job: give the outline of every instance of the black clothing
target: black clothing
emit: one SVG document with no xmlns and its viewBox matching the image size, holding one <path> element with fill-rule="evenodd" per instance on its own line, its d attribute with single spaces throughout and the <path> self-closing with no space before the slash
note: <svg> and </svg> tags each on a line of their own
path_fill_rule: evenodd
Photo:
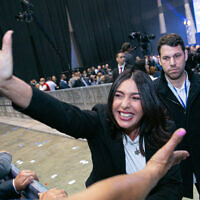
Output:
<svg viewBox="0 0 200 200">
<path fill-rule="evenodd" d="M 182 106 L 178 100 L 170 89 L 164 75 L 164 73 L 162 70 L 161 77 L 155 80 L 154 83 L 156 87 L 158 94 L 163 102 L 167 107 L 171 117 L 175 122 L 177 128 L 185 128 L 187 132 L 186 136 L 184 138 L 178 148 L 182 150 L 186 150 L 190 153 L 190 157 L 185 160 L 181 162 L 181 168 L 183 180 L 183 192 L 185 197 L 192 198 L 193 196 L 193 172 L 194 172 L 198 183 L 200 183 L 200 143 L 199 145 L 200 137 L 199 127 L 200 119 L 200 113 L 199 115 L 200 107 L 200 76 L 189 71 L 188 72 L 188 77 L 191 83 L 187 102 L 186 111 Z"/>
<path fill-rule="evenodd" d="M 110 130 L 107 118 L 107 110 L 105 105 L 98 104 L 91 110 L 81 110 L 77 107 L 60 101 L 49 95 L 33 88 L 33 94 L 30 105 L 25 109 L 20 111 L 58 130 L 76 138 L 86 138 L 91 152 L 93 165 L 93 169 L 89 177 L 86 182 L 86 187 L 98 181 L 120 174 L 126 174 L 125 157 L 123 142 L 122 140 L 113 140 L 110 134 Z M 149 200 L 179 200 L 181 193 L 181 180 L 179 172 L 179 166 L 174 166 L 169 171 L 164 178 L 160 180 L 156 187 L 155 187 L 147 198 Z M 154 153 L 156 151 L 149 147 L 148 142 L 145 137 L 145 144 L 146 160 L 148 161 Z M 49 113 L 54 113 L 53 115 Z"/>
<path fill-rule="evenodd" d="M 116 79 L 119 75 L 119 71 L 118 66 L 113 70 L 112 75 L 112 81 L 115 81 Z M 132 67 L 134 66 L 130 65 L 125 64 L 124 71 L 127 69 L 134 68 Z"/>
</svg>

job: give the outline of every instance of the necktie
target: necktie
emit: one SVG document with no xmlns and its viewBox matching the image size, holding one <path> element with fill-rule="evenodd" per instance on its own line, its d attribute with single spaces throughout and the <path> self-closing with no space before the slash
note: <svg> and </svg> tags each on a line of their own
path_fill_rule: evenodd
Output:
<svg viewBox="0 0 200 200">
<path fill-rule="evenodd" d="M 124 72 L 123 71 L 123 67 L 120 67 L 120 73 Z"/>
</svg>

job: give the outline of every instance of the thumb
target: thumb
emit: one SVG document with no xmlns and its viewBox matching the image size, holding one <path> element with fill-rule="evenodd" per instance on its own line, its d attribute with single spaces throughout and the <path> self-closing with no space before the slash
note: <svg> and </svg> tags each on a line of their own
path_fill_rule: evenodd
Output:
<svg viewBox="0 0 200 200">
<path fill-rule="evenodd" d="M 186 133 L 186 130 L 182 128 L 181 128 L 177 130 L 173 133 L 173 134 L 169 141 L 168 141 L 164 147 L 168 152 L 168 153 L 172 154 L 172 153 L 177 145 L 180 143 Z"/>
<path fill-rule="evenodd" d="M 2 50 L 6 52 L 7 52 L 11 53 L 12 51 L 12 36 L 13 32 L 14 31 L 10 30 L 6 32 L 3 38 Z"/>
</svg>

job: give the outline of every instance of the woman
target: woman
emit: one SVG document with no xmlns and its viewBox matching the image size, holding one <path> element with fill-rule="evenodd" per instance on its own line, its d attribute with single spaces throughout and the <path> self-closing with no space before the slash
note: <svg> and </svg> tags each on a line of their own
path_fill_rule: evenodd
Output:
<svg viewBox="0 0 200 200">
<path fill-rule="evenodd" d="M 89 177 L 86 182 L 86 187 L 98 181 L 115 175 L 135 172 L 145 167 L 146 163 L 157 149 L 161 147 L 168 139 L 169 135 L 167 131 L 167 122 L 159 100 L 152 85 L 150 78 L 144 73 L 140 71 L 132 72 L 131 70 L 127 70 L 119 76 L 112 86 L 110 92 L 107 105 L 96 105 L 90 112 L 89 110 L 83 111 L 72 105 L 60 101 L 48 95 L 33 88 L 33 95 L 29 106 L 25 109 L 20 111 L 60 131 L 77 138 L 86 138 L 92 155 L 93 169 Z M 180 199 L 180 183 L 179 170 L 176 165 L 168 173 L 158 184 L 150 194 L 148 199 Z"/>
<path fill-rule="evenodd" d="M 81 110 L 77 107 L 60 101 L 45 93 L 31 87 L 23 81 L 12 75 L 12 54 L 11 47 L 12 41 L 11 39 L 12 31 L 8 31 L 4 37 L 2 51 L 0 51 L 0 93 L 10 99 L 18 106 L 17 109 L 26 114 L 48 125 L 76 138 L 86 138 L 91 152 L 93 165 L 93 169 L 86 183 L 87 186 L 100 180 L 116 175 L 130 173 L 138 170 L 144 167 L 146 163 L 157 149 L 168 139 L 167 128 L 167 121 L 163 112 L 158 98 L 155 92 L 150 79 L 144 72 L 133 72 L 128 70 L 121 74 L 113 84 L 108 99 L 108 105 L 96 105 L 91 111 L 87 110 Z M 173 200 L 180 199 L 180 178 L 179 170 L 178 166 L 174 166 L 155 187 L 146 199 L 161 200 L 168 199 Z"/>
</svg>

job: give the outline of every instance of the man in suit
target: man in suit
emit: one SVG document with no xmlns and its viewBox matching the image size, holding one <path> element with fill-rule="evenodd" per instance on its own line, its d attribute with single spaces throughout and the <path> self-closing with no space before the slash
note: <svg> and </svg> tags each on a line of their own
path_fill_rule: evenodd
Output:
<svg viewBox="0 0 200 200">
<path fill-rule="evenodd" d="M 179 149 L 183 149 L 189 151 L 191 157 L 181 163 L 181 169 L 183 180 L 183 190 L 184 196 L 189 198 L 193 198 L 193 183 L 195 183 L 197 187 L 198 192 L 200 193 L 200 186 L 199 188 L 200 180 L 200 149 L 199 142 L 200 138 L 199 127 L 200 117 L 199 113 L 200 107 L 200 76 L 194 73 L 190 70 L 190 66 L 186 66 L 186 62 L 188 58 L 187 50 L 186 52 L 185 48 L 184 43 L 182 39 L 179 35 L 171 33 L 161 37 L 158 43 L 159 62 L 163 69 L 161 73 L 161 77 L 154 81 L 159 95 L 162 100 L 167 107 L 170 115 L 175 122 L 177 128 L 181 127 L 186 129 L 187 133 L 188 133 L 179 146 Z"/>
<path fill-rule="evenodd" d="M 117 68 L 114 69 L 112 75 L 113 82 L 118 76 L 120 75 L 118 74 L 120 74 L 124 71 L 129 68 L 131 68 L 134 66 L 125 63 L 125 53 L 124 53 L 121 51 L 119 51 L 116 55 L 116 61 L 118 65 L 117 64 Z"/>
<path fill-rule="evenodd" d="M 5 151 L 0 151 L 0 179 L 1 179 L 8 175 L 10 171 L 11 167 L 12 156 L 7 152 Z"/>
<path fill-rule="evenodd" d="M 1 180 L 0 187 L 0 199 L 18 198 L 21 196 L 20 193 L 23 190 L 35 179 L 35 180 L 39 180 L 38 179 L 36 175 L 33 171 L 29 170 L 23 170 L 15 177 L 17 178 L 6 180 Z M 0 178 L 2 179 L 9 175 L 11 168 L 11 163 L 12 157 L 8 152 L 4 151 L 0 152 Z"/>
</svg>

